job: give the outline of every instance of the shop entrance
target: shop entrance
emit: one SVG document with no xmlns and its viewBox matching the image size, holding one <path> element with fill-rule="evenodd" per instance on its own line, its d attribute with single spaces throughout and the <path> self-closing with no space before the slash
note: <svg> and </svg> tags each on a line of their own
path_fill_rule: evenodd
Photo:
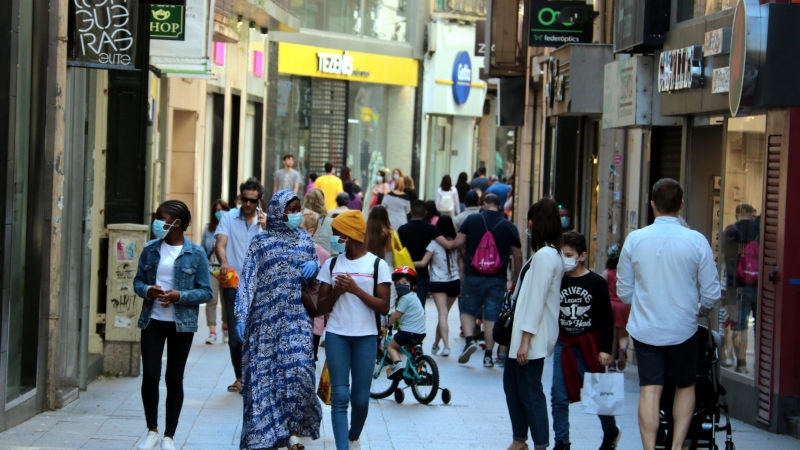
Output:
<svg viewBox="0 0 800 450">
<path fill-rule="evenodd" d="M 451 133 L 453 122 L 453 118 L 448 116 L 432 116 L 428 122 L 428 147 L 427 175 L 425 193 L 425 198 L 436 198 L 436 193 L 439 186 L 444 175 L 449 173 L 451 152 L 452 152 Z"/>
<path fill-rule="evenodd" d="M 195 185 L 196 141 L 197 133 L 197 111 L 174 110 L 172 120 L 172 137 L 170 145 L 170 163 L 169 194 L 167 198 L 181 200 L 191 208 L 195 207 L 196 190 Z M 190 226 L 186 233 L 191 236 L 193 226 Z"/>
</svg>

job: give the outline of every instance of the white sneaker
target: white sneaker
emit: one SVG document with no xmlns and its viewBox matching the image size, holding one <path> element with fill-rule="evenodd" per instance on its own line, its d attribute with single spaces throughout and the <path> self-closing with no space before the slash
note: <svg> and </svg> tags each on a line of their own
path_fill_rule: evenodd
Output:
<svg viewBox="0 0 800 450">
<path fill-rule="evenodd" d="M 450 349 L 449 347 L 445 347 L 442 351 L 440 355 L 440 356 L 444 357 L 448 357 L 450 354 Z"/>
<path fill-rule="evenodd" d="M 217 340 L 217 336 L 216 333 L 210 333 L 205 341 L 206 344 L 211 345 L 216 344 Z"/>
<path fill-rule="evenodd" d="M 223 342 L 224 344 L 228 344 L 229 340 L 229 333 L 226 329 L 226 331 L 223 331 Z"/>
<path fill-rule="evenodd" d="M 168 437 L 164 437 L 161 443 L 161 450 L 176 450 L 173 439 Z"/>
<path fill-rule="evenodd" d="M 349 450 L 361 450 L 360 440 L 356 440 L 358 441 L 349 441 Z"/>
<path fill-rule="evenodd" d="M 147 435 L 143 441 L 139 445 L 137 448 L 140 450 L 154 450 L 159 442 L 159 437 L 158 432 L 148 431 Z"/>
</svg>

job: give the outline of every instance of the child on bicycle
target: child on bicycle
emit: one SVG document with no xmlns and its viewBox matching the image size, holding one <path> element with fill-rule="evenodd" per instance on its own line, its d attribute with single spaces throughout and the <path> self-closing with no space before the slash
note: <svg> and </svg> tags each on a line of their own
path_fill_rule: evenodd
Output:
<svg viewBox="0 0 800 450">
<path fill-rule="evenodd" d="M 394 270 L 392 277 L 397 294 L 397 299 L 395 305 L 395 310 L 388 320 L 389 326 L 399 322 L 400 331 L 396 332 L 388 347 L 388 353 L 392 363 L 387 377 L 392 378 L 402 373 L 405 367 L 401 362 L 399 351 L 401 347 L 415 341 L 421 343 L 426 336 L 425 312 L 415 292 L 417 285 L 417 276 L 415 270 L 405 266 Z"/>
</svg>

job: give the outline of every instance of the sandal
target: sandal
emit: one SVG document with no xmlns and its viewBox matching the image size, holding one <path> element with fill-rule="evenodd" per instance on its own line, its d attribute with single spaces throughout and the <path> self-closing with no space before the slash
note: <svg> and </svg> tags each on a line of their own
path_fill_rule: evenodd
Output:
<svg viewBox="0 0 800 450">
<path fill-rule="evenodd" d="M 240 380 L 236 380 L 235 383 L 234 383 L 227 388 L 228 392 L 241 392 L 242 390 L 242 381 Z"/>
<path fill-rule="evenodd" d="M 507 450 L 528 450 L 529 446 L 524 442 L 515 440 L 508 448 Z"/>
<path fill-rule="evenodd" d="M 301 450 L 305 448 L 300 439 L 298 436 L 293 435 L 291 436 L 290 436 L 287 442 L 287 449 L 292 450 Z"/>
<path fill-rule="evenodd" d="M 627 353 L 627 349 L 623 349 L 621 347 L 618 351 L 618 355 L 617 368 L 619 371 L 623 371 L 625 369 L 626 365 Z"/>
</svg>

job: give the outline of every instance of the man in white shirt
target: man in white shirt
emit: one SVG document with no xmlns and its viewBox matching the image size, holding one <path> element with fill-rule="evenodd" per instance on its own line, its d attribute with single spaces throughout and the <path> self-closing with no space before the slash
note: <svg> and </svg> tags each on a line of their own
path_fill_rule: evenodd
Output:
<svg viewBox="0 0 800 450">
<path fill-rule="evenodd" d="M 674 179 L 662 179 L 653 186 L 651 205 L 656 217 L 655 224 L 629 234 L 623 248 L 617 270 L 617 294 L 623 302 L 632 305 L 627 330 L 633 339 L 637 356 L 641 391 L 639 410 L 639 422 L 644 450 L 654 450 L 659 422 L 659 403 L 667 375 L 676 389 L 673 411 L 674 426 L 672 450 L 681 449 L 694 413 L 698 347 L 697 326 L 697 315 L 707 315 L 720 298 L 720 284 L 712 250 L 704 236 L 681 225 L 678 214 L 683 205 L 683 188 Z"/>
<path fill-rule="evenodd" d="M 237 275 L 241 275 L 243 263 L 253 237 L 266 227 L 266 215 L 257 208 L 263 196 L 264 188 L 256 178 L 251 178 L 240 185 L 240 195 L 242 206 L 237 210 L 224 214 L 215 232 L 215 251 L 220 263 L 220 270 L 223 274 L 233 269 Z M 230 327 L 229 332 L 229 345 L 232 363 L 237 381 L 227 388 L 232 392 L 240 392 L 242 380 L 242 343 L 234 327 Z M 234 311 L 237 289 L 231 288 L 222 288 L 223 305 L 229 318 L 235 317 Z"/>
</svg>

